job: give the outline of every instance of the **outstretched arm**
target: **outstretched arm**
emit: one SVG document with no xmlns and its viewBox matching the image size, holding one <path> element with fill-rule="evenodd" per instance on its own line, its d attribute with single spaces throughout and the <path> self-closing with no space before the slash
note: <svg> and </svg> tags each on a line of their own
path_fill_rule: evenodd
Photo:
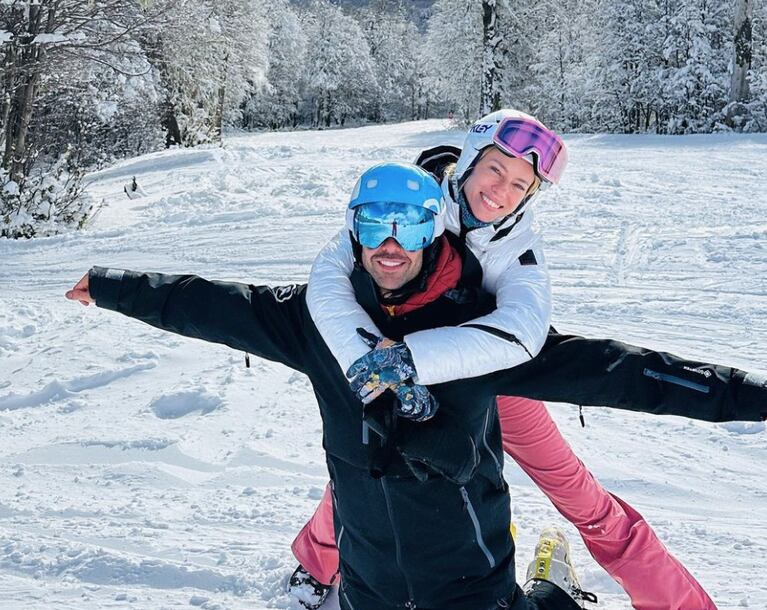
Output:
<svg viewBox="0 0 767 610">
<path fill-rule="evenodd" d="M 71 300 L 77 300 L 84 304 L 94 302 L 100 307 L 116 311 L 162 329 L 186 336 L 223 344 L 302 370 L 305 349 L 303 287 L 291 286 L 277 288 L 261 287 L 236 283 L 209 281 L 193 275 L 170 275 L 94 267 L 66 296 Z"/>
<path fill-rule="evenodd" d="M 499 394 L 516 395 L 543 400 L 595 406 L 605 406 L 648 413 L 683 416 L 706 421 L 759 421 L 767 418 L 767 377 L 748 373 L 733 367 L 687 360 L 668 353 L 655 351 L 610 340 L 589 339 L 573 335 L 562 335 L 552 332 L 539 356 L 527 364 L 492 375 L 495 391 Z"/>
</svg>

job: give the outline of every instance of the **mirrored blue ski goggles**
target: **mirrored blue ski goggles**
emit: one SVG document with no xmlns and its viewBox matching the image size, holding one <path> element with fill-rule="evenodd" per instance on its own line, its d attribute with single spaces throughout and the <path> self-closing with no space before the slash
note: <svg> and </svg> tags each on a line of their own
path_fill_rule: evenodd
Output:
<svg viewBox="0 0 767 610">
<path fill-rule="evenodd" d="M 425 208 L 407 204 L 388 202 L 378 202 L 361 205 L 355 212 L 354 221 L 354 237 L 362 246 L 373 249 L 380 247 L 387 238 L 394 238 L 403 249 L 413 252 L 426 248 L 434 241 L 435 221 L 435 216 L 433 212 Z"/>
</svg>

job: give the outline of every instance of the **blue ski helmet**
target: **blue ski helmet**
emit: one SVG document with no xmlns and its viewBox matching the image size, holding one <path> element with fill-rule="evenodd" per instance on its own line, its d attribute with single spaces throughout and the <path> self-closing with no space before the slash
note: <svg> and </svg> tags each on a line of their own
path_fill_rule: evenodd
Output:
<svg viewBox="0 0 767 610">
<path fill-rule="evenodd" d="M 445 205 L 441 188 L 433 176 L 416 165 L 390 162 L 374 166 L 365 171 L 356 183 L 347 209 L 346 226 L 358 243 L 367 247 L 376 248 L 389 237 L 396 239 L 404 249 L 414 251 L 428 247 L 444 232 Z"/>
</svg>

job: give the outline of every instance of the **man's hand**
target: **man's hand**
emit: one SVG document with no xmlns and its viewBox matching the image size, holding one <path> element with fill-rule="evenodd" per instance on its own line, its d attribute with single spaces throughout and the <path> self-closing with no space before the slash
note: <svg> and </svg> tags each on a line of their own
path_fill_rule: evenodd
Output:
<svg viewBox="0 0 767 610">
<path fill-rule="evenodd" d="M 79 301 L 82 305 L 87 306 L 95 302 L 91 296 L 89 290 L 89 275 L 87 272 L 80 281 L 70 290 L 65 293 L 65 297 L 70 300 Z"/>
<path fill-rule="evenodd" d="M 352 390 L 366 405 L 388 388 L 392 388 L 406 380 L 415 376 L 416 372 L 409 350 L 404 343 L 394 343 L 388 339 L 381 339 L 367 336 L 363 336 L 367 343 L 375 348 L 352 364 L 347 373 Z"/>
</svg>

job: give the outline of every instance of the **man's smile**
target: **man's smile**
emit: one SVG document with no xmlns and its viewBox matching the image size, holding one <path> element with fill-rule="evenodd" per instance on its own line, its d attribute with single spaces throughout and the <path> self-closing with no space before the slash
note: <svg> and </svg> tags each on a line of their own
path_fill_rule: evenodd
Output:
<svg viewBox="0 0 767 610">
<path fill-rule="evenodd" d="M 388 258 L 378 257 L 373 260 L 380 265 L 388 269 L 395 269 L 400 267 L 404 265 L 409 262 L 407 260 Z"/>
</svg>

